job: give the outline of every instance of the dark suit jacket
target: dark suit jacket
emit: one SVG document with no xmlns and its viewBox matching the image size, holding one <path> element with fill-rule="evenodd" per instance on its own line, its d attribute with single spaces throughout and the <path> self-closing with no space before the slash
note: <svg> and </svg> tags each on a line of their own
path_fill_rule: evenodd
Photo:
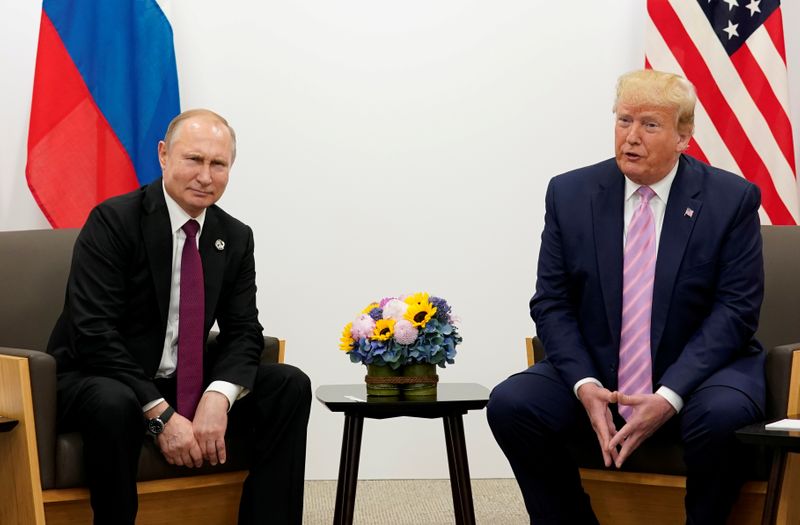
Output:
<svg viewBox="0 0 800 525">
<path fill-rule="evenodd" d="M 132 388 L 142 405 L 162 396 L 152 381 L 160 363 L 165 337 L 172 268 L 172 233 L 161 178 L 149 185 L 124 195 L 107 200 L 93 209 L 76 242 L 63 312 L 55 327 L 47 351 L 55 356 L 59 375 L 80 371 L 81 375 L 105 376 L 119 380 Z M 199 244 L 203 267 L 205 291 L 205 336 L 217 320 L 219 325 L 219 349 L 212 355 L 206 352 L 204 358 L 205 385 L 214 380 L 223 380 L 252 389 L 263 345 L 262 328 L 257 319 L 253 230 L 215 206 L 208 208 Z M 217 250 L 214 243 L 219 239 L 225 243 L 224 250 Z"/>
<path fill-rule="evenodd" d="M 657 253 L 651 328 L 654 389 L 663 384 L 683 397 L 705 385 L 727 385 L 745 392 L 763 411 L 765 399 L 764 352 L 754 337 L 763 295 L 763 266 L 758 211 L 761 194 L 756 186 L 738 177 L 683 155 L 669 195 Z M 545 225 L 542 237 L 536 292 L 529 306 L 547 356 L 545 365 L 535 371 L 562 380 L 571 387 L 582 378 L 595 377 L 611 390 L 616 390 L 622 297 L 624 178 L 614 159 L 554 177 L 547 190 Z"/>
</svg>

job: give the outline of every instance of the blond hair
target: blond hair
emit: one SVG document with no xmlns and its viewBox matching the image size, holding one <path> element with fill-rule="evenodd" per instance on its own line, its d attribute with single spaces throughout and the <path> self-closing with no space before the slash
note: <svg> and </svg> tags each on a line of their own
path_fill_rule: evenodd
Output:
<svg viewBox="0 0 800 525">
<path fill-rule="evenodd" d="M 218 121 L 226 127 L 229 131 L 232 143 L 232 162 L 236 158 L 236 135 L 234 130 L 230 125 L 225 118 L 214 112 L 207 109 L 199 108 L 184 111 L 175 117 L 169 124 L 165 133 L 164 142 L 169 149 L 173 139 L 178 130 L 181 123 L 186 120 L 200 115 L 208 116 Z"/>
<path fill-rule="evenodd" d="M 692 133 L 694 126 L 694 111 L 697 98 L 695 89 L 691 82 L 679 75 L 649 69 L 629 72 L 621 76 L 618 80 L 613 110 L 616 114 L 618 104 L 645 105 L 673 109 L 676 113 L 676 124 L 679 131 L 683 133 Z"/>
</svg>

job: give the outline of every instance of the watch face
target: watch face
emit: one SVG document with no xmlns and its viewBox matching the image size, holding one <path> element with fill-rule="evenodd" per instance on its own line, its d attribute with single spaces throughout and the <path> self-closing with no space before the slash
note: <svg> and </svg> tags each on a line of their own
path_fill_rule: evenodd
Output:
<svg viewBox="0 0 800 525">
<path fill-rule="evenodd" d="M 152 419 L 148 420 L 148 431 L 152 434 L 157 435 L 163 432 L 164 428 L 164 424 L 161 420 L 157 418 Z"/>
</svg>

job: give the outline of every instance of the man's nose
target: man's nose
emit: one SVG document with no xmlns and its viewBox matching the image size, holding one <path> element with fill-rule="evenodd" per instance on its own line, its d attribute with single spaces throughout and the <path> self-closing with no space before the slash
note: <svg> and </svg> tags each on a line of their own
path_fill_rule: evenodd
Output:
<svg viewBox="0 0 800 525">
<path fill-rule="evenodd" d="M 212 180 L 211 173 L 211 169 L 210 164 L 204 163 L 201 168 L 198 174 L 197 179 L 200 183 L 206 185 L 210 184 Z"/>
<path fill-rule="evenodd" d="M 639 124 L 635 123 L 630 126 L 626 139 L 629 144 L 638 144 L 640 141 L 640 134 L 641 130 Z"/>
</svg>

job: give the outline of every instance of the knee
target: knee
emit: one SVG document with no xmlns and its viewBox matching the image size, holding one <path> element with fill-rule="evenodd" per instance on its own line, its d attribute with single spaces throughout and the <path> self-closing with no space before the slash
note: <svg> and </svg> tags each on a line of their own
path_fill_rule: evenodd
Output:
<svg viewBox="0 0 800 525">
<path fill-rule="evenodd" d="M 308 376 L 301 370 L 294 366 L 286 364 L 274 364 L 272 365 L 260 365 L 256 381 L 256 390 L 266 395 L 268 391 L 279 392 L 284 399 L 291 400 L 300 405 L 310 405 L 311 399 L 311 382 Z"/>
<path fill-rule="evenodd" d="M 515 421 L 519 419 L 521 410 L 520 405 L 519 393 L 509 384 L 509 379 L 498 385 L 492 390 L 487 407 L 487 419 L 492 432 L 496 435 L 505 433 Z"/>
<path fill-rule="evenodd" d="M 142 430 L 144 418 L 142 408 L 132 388 L 117 380 L 105 377 L 94 377 L 87 386 L 84 401 L 90 409 L 83 412 L 88 420 L 85 422 L 88 428 L 99 429 L 108 434 L 121 435 Z"/>
<path fill-rule="evenodd" d="M 747 396 L 733 389 L 724 388 L 715 394 L 693 396 L 686 405 L 681 420 L 681 433 L 688 449 L 694 445 L 702 447 L 707 446 L 715 446 L 721 443 L 732 439 L 736 430 L 758 419 L 757 409 Z"/>
</svg>

